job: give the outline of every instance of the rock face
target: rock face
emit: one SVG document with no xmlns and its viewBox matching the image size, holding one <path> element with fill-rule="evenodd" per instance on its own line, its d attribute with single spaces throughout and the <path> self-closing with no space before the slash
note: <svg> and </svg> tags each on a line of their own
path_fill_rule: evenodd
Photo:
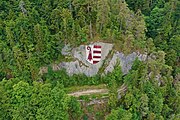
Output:
<svg viewBox="0 0 180 120">
<path fill-rule="evenodd" d="M 71 55 L 71 49 L 69 44 L 67 45 L 66 45 L 62 48 L 61 53 L 63 55 L 69 55 L 67 56 Z"/>
<path fill-rule="evenodd" d="M 125 55 L 121 52 L 116 52 L 113 56 L 110 62 L 109 61 L 109 65 L 106 67 L 105 71 L 106 75 L 108 72 L 112 72 L 114 68 L 114 67 L 119 59 L 120 63 L 120 64 L 123 74 L 127 74 L 131 68 L 133 63 L 136 58 L 137 58 L 141 61 L 145 61 L 147 57 L 147 55 L 134 52 L 130 54 L 126 55 Z"/>
<path fill-rule="evenodd" d="M 90 64 L 92 63 L 87 62 L 86 58 L 86 54 L 85 45 L 82 45 L 77 48 L 75 48 L 72 50 L 72 54 L 73 56 L 76 60 L 71 62 L 63 62 L 59 64 L 60 67 L 65 69 L 69 75 L 78 74 L 84 74 L 88 76 L 93 76 L 97 74 L 99 70 L 103 63 L 103 62 L 107 56 L 110 50 L 111 52 L 113 45 L 111 44 L 99 42 L 95 42 L 97 43 L 93 43 L 92 45 L 100 45 L 101 47 L 102 54 L 101 55 L 101 61 L 95 64 Z"/>
<path fill-rule="evenodd" d="M 105 70 L 100 72 L 103 74 L 108 74 L 106 73 L 111 72 L 115 69 L 114 68 L 118 61 L 120 62 L 120 64 L 123 74 L 127 74 L 131 68 L 134 61 L 137 57 L 140 61 L 144 61 L 147 59 L 147 55 L 134 52 L 130 54 L 126 55 L 124 53 L 120 52 L 118 52 L 114 53 L 112 57 L 107 57 L 109 53 L 112 49 L 113 48 L 113 44 L 98 42 L 90 44 L 93 45 L 100 45 L 101 47 L 101 61 L 97 62 L 99 63 L 93 64 L 89 63 L 86 59 L 86 49 L 85 51 L 86 46 L 84 45 L 82 45 L 78 47 L 73 49 L 68 46 L 68 45 L 63 48 L 61 52 L 62 54 L 66 56 L 70 56 L 74 58 L 74 60 L 69 62 L 62 62 L 58 64 L 52 64 L 51 66 L 54 71 L 60 70 L 61 69 L 65 69 L 66 71 L 69 75 L 78 74 L 84 74 L 87 76 L 93 76 L 97 74 L 102 66 L 104 69 Z M 42 67 L 40 70 L 40 74 L 47 73 L 47 67 Z M 104 63 L 105 61 L 105 65 Z M 105 73 L 102 73 L 103 72 Z"/>
</svg>

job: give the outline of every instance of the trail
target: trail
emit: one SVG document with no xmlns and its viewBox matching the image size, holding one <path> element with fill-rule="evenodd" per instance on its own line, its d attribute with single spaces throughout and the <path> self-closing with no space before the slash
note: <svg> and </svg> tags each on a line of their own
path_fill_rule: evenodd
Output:
<svg viewBox="0 0 180 120">
<path fill-rule="evenodd" d="M 98 94 L 108 94 L 109 90 L 107 89 L 90 89 L 88 90 L 78 91 L 67 94 L 71 96 L 78 97 L 84 95 Z M 124 84 L 120 87 L 121 88 L 117 90 L 118 94 L 119 94 L 126 91 L 127 90 L 127 86 L 126 88 L 125 84 Z"/>
<path fill-rule="evenodd" d="M 71 96 L 78 97 L 84 95 L 98 94 L 104 94 L 108 93 L 108 89 L 89 89 L 91 90 L 80 91 L 74 92 L 69 94 L 67 94 Z"/>
</svg>

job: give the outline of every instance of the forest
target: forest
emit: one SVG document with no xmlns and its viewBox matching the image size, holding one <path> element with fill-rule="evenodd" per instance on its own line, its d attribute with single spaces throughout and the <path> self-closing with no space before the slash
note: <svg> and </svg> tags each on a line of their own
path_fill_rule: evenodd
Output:
<svg viewBox="0 0 180 120">
<path fill-rule="evenodd" d="M 94 120 L 180 120 L 180 0 L 1 0 L 0 3 L 0 120 Z M 65 70 L 54 71 L 48 66 L 48 73 L 41 75 L 39 73 L 40 67 L 49 65 L 55 62 L 60 62 L 66 58 L 60 53 L 62 49 L 67 43 L 72 47 L 76 47 L 83 44 L 99 41 L 115 44 L 113 50 L 122 52 L 126 54 L 136 51 L 141 53 L 145 53 L 152 58 L 146 61 L 135 60 L 129 73 L 125 75 L 122 73 L 121 68 L 117 65 L 113 71 L 104 76 L 98 74 L 91 77 L 81 74 L 69 76 Z M 104 84 L 110 93 L 104 95 L 98 94 L 76 97 L 68 95 L 71 92 L 80 88 L 104 87 Z M 95 98 L 102 98 L 106 96 L 107 102 L 100 105 L 87 105 L 88 102 Z M 125 84 L 126 90 L 119 96 L 118 89 Z M 85 106 L 81 101 L 85 101 Z"/>
</svg>

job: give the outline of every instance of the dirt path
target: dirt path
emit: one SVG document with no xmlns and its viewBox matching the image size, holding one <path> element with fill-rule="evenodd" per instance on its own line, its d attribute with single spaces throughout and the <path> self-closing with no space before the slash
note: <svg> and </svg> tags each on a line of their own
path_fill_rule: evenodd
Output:
<svg viewBox="0 0 180 120">
<path fill-rule="evenodd" d="M 67 94 L 71 96 L 78 97 L 84 95 L 98 94 L 106 94 L 110 91 L 107 89 L 90 89 L 88 90 L 78 91 L 71 93 Z M 118 88 L 118 93 L 121 93 L 126 91 L 127 87 L 123 84 L 119 90 Z"/>
<path fill-rule="evenodd" d="M 72 96 L 77 97 L 84 95 L 98 94 L 104 94 L 108 93 L 108 89 L 90 89 L 92 90 L 79 91 L 68 94 L 68 95 Z"/>
</svg>

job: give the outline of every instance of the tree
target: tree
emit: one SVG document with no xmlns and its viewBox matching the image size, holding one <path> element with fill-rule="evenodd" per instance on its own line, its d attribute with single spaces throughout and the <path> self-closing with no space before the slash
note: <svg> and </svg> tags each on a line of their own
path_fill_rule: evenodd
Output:
<svg viewBox="0 0 180 120">
<path fill-rule="evenodd" d="M 150 16 L 146 18 L 146 20 L 148 32 L 148 34 L 147 32 L 148 36 L 152 37 L 153 39 L 157 36 L 159 32 L 159 28 L 162 26 L 162 22 L 164 19 L 164 14 L 163 16 L 164 12 L 164 9 L 162 8 L 155 7 L 151 12 Z"/>
<path fill-rule="evenodd" d="M 71 12 L 67 9 L 65 9 L 63 8 L 61 13 L 62 21 L 63 21 L 61 25 L 61 29 L 65 35 L 66 36 L 62 39 L 69 40 L 73 37 L 70 36 L 71 33 L 72 35 L 72 27 L 71 29 L 73 22 L 73 20 Z"/>
<path fill-rule="evenodd" d="M 109 93 L 109 97 L 108 104 L 110 109 L 115 108 L 117 104 L 118 100 L 117 88 L 117 84 L 114 77 L 110 77 L 109 81 L 110 79 L 108 86 L 110 90 Z"/>
<path fill-rule="evenodd" d="M 76 98 L 72 97 L 71 98 L 68 104 L 69 105 L 68 110 L 69 118 L 72 119 L 80 119 L 82 115 L 82 112 L 80 104 L 77 100 Z"/>
<path fill-rule="evenodd" d="M 30 97 L 32 94 L 32 86 L 29 86 L 29 84 L 22 81 L 21 81 L 13 86 L 12 99 L 12 104 L 13 108 L 11 112 L 12 112 L 12 118 L 15 119 L 23 120 L 24 119 L 34 119 L 34 117 L 32 113 L 33 110 L 32 109 L 29 102 L 30 102 Z"/>
<path fill-rule="evenodd" d="M 0 117 L 1 115 L 0 120 L 9 119 L 13 118 L 12 117 L 12 116 L 13 115 L 9 114 L 11 109 L 12 109 L 11 102 L 10 104 L 11 99 L 11 95 L 10 95 L 12 91 L 12 81 L 8 81 L 4 79 L 1 81 L 0 82 L 0 95 L 1 93 L 0 98 Z"/>
<path fill-rule="evenodd" d="M 140 109 L 142 117 L 142 118 L 147 116 L 149 112 L 149 108 L 148 103 L 149 103 L 149 99 L 147 95 L 148 94 L 142 94 L 141 99 L 140 97 L 141 104 Z"/>
<path fill-rule="evenodd" d="M 177 58 L 177 55 L 175 50 L 172 49 L 170 50 L 166 53 L 166 58 L 165 56 L 166 62 L 166 64 L 170 66 L 174 66 Z"/>
<path fill-rule="evenodd" d="M 97 29 L 101 35 L 102 31 L 104 31 L 109 22 L 109 16 L 110 8 L 108 4 L 108 0 L 100 0 L 99 2 L 98 0 L 98 4 L 97 7 L 98 5 L 97 10 L 97 19 L 96 23 Z"/>
<path fill-rule="evenodd" d="M 112 110 L 111 114 L 109 114 L 106 118 L 106 120 L 131 120 L 132 119 L 132 115 L 129 111 L 125 110 L 122 108 L 117 108 L 117 110 Z"/>
</svg>

